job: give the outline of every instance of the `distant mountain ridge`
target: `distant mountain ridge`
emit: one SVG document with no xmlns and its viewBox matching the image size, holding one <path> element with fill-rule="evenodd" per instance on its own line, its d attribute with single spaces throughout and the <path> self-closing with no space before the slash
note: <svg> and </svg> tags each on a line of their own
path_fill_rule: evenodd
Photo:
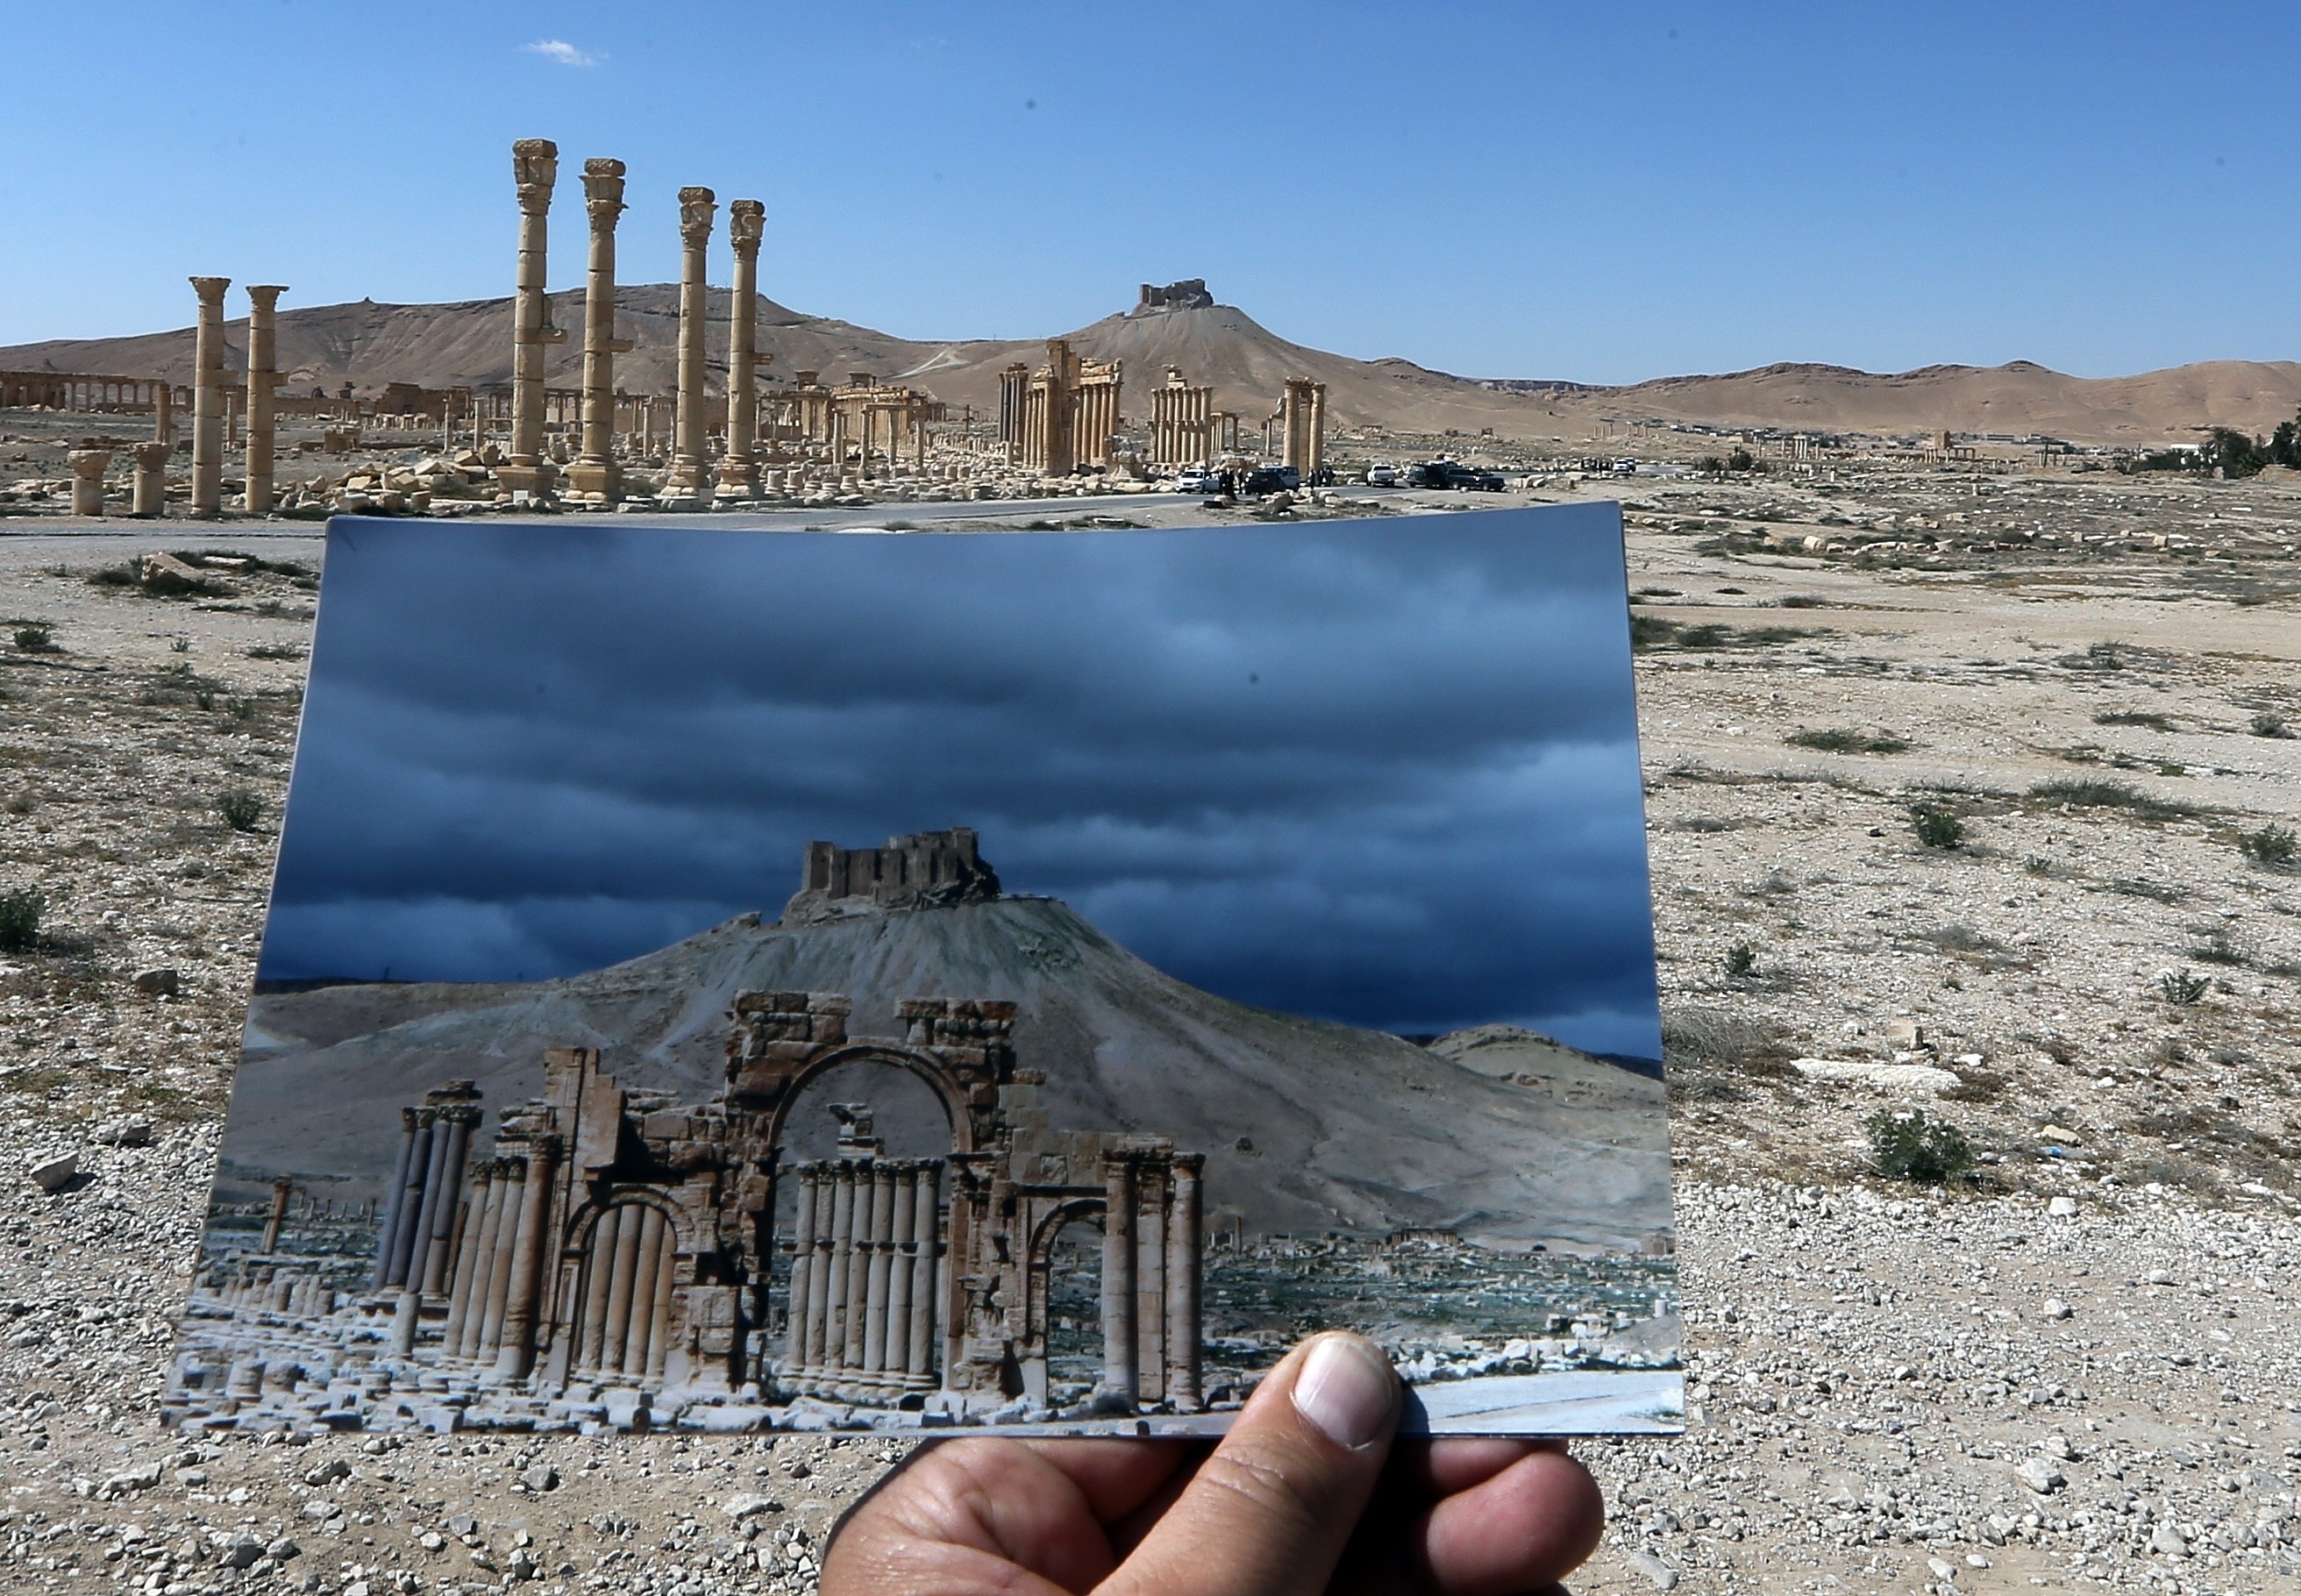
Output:
<svg viewBox="0 0 2301 1596">
<path fill-rule="evenodd" d="M 1617 388 L 1546 380 L 1460 377 L 1394 357 L 1367 362 L 1283 339 L 1235 306 L 1215 303 L 1116 313 L 1065 335 L 1089 358 L 1127 362 L 1125 413 L 1139 422 L 1167 363 L 1216 390 L 1216 403 L 1257 430 L 1289 376 L 1306 376 L 1327 384 L 1329 416 L 1337 427 L 1479 433 L 1529 441 L 1585 439 L 1599 422 L 1675 421 L 1723 427 L 1899 435 L 1952 432 L 2053 437 L 2081 444 L 2138 445 L 2189 439 L 2210 425 L 2264 433 L 2301 409 L 2301 362 L 2210 361 L 2119 378 L 2079 379 L 2021 360 L 1994 367 L 1935 365 L 1885 375 L 1812 363 L 1783 363 L 1736 372 L 1670 377 Z M 509 380 L 509 297 L 429 305 L 349 304 L 281 310 L 278 356 L 291 393 L 351 381 L 371 390 L 391 380 L 436 387 Z M 809 369 L 835 382 L 858 371 L 923 388 L 953 406 L 994 407 L 1000 369 L 1015 360 L 1043 361 L 1044 339 L 915 340 L 791 309 L 761 297 L 759 344 L 772 384 Z M 0 368 L 189 379 L 194 335 L 188 328 L 130 337 L 54 340 L 0 348 Z M 617 384 L 632 392 L 669 393 L 674 385 L 678 287 L 670 283 L 618 288 L 618 331 L 634 346 L 616 364 Z M 581 369 L 582 291 L 552 294 L 552 318 L 570 337 L 548 353 L 548 380 L 573 387 Z M 730 292 L 709 291 L 714 383 L 724 378 Z M 227 323 L 228 366 L 244 361 L 245 320 Z"/>
</svg>

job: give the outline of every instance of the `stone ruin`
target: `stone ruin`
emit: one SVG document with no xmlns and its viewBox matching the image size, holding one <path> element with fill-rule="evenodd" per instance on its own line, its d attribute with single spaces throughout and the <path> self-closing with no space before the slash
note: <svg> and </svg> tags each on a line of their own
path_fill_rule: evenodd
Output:
<svg viewBox="0 0 2301 1596">
<path fill-rule="evenodd" d="M 448 1082 L 402 1112 L 400 1148 L 378 1217 L 365 1279 L 343 1291 L 265 1240 L 265 1254 L 219 1259 L 194 1289 L 163 1412 L 179 1425 L 265 1428 L 640 1427 L 668 1421 L 732 1431 L 825 1423 L 826 1402 L 862 1410 L 851 1422 L 908 1425 L 1056 1417 L 1050 1376 L 1050 1290 L 1058 1237 L 1074 1222 L 1100 1223 L 1100 1379 L 1072 1416 L 1201 1409 L 1202 1157 L 1155 1134 L 1057 1130 L 1038 1100 L 1046 1073 L 1018 1061 L 1014 1003 L 938 996 L 899 1000 L 900 1035 L 850 1035 L 845 994 L 754 990 L 732 1002 L 722 1090 L 698 1103 L 621 1083 L 595 1048 L 547 1049 L 543 1095 L 503 1111 L 488 1156 L 476 1157 L 481 1096 L 469 1082 Z M 886 1157 L 865 1104 L 834 1105 L 844 1125 L 835 1157 L 799 1161 L 787 1145 L 799 1098 L 826 1072 L 861 1062 L 901 1071 L 931 1089 L 948 1116 L 951 1151 L 942 1158 Z M 862 897 L 889 905 L 995 896 L 996 878 L 962 830 L 853 850 L 811 844 L 800 898 Z M 778 1189 L 795 1196 L 791 1223 L 778 1226 Z"/>
<path fill-rule="evenodd" d="M 1181 280 L 1161 287 L 1145 283 L 1141 285 L 1138 304 L 1133 314 L 1153 313 L 1179 309 L 1212 308 L 1216 303 L 1203 279 Z"/>
</svg>

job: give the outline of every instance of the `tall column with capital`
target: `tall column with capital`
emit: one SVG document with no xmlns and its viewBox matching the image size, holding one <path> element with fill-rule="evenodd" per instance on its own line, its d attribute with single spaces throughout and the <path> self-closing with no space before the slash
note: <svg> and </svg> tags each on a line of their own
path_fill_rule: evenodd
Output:
<svg viewBox="0 0 2301 1596">
<path fill-rule="evenodd" d="M 196 517 L 213 517 L 221 513 L 225 399 L 223 363 L 223 299 L 230 280 L 220 277 L 194 277 L 189 280 L 198 297 L 194 397 L 194 438 L 191 511 Z"/>
<path fill-rule="evenodd" d="M 280 374 L 276 368 L 275 307 L 279 296 L 287 290 L 282 285 L 250 285 L 247 289 L 250 301 L 246 400 L 247 434 L 245 506 L 252 514 L 268 513 L 273 505 L 276 439 L 275 405 Z"/>
<path fill-rule="evenodd" d="M 615 225 L 623 209 L 624 163 L 609 157 L 586 160 L 583 179 L 590 224 L 590 247 L 585 307 L 581 454 L 568 473 L 573 493 L 587 503 L 610 506 L 620 500 L 620 469 L 613 458 L 615 404 L 613 377 L 614 355 L 632 347 L 615 337 Z"/>
<path fill-rule="evenodd" d="M 540 497 L 548 492 L 556 470 L 543 456 L 545 348 L 565 340 L 565 332 L 552 326 L 546 282 L 548 210 L 556 176 L 556 146 L 547 139 L 522 139 L 513 145 L 516 196 L 521 213 L 515 300 L 512 439 L 509 464 L 496 470 L 498 481 L 507 493 Z"/>
<path fill-rule="evenodd" d="M 706 252 L 716 210 L 715 193 L 706 187 L 686 187 L 679 191 L 682 248 L 674 456 L 665 489 L 665 497 L 680 508 L 701 508 L 711 483 L 706 457 Z"/>
<path fill-rule="evenodd" d="M 547 1238 L 554 1173 L 561 1150 L 557 1136 L 544 1133 L 530 1141 L 520 1215 L 515 1234 L 497 1373 L 514 1378 L 524 1378 L 534 1367 L 540 1313 L 544 1294 Z"/>
<path fill-rule="evenodd" d="M 716 494 L 721 498 L 749 500 L 758 497 L 758 470 L 756 455 L 757 397 L 755 390 L 756 346 L 757 264 L 764 230 L 764 205 L 757 200 L 736 200 L 730 205 L 730 239 L 734 254 L 731 308 L 730 366 L 727 392 L 727 439 Z"/>
</svg>

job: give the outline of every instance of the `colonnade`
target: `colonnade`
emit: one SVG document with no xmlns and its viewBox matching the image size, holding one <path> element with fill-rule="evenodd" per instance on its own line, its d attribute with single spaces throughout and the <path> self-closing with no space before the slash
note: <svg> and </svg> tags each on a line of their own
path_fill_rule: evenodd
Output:
<svg viewBox="0 0 2301 1596">
<path fill-rule="evenodd" d="M 1195 1411 L 1201 1402 L 1201 1308 L 1203 1156 L 1161 1152 L 1143 1155 L 1107 1154 L 1104 1160 L 1105 1201 L 1100 1314 L 1104 1345 L 1104 1387 L 1142 1403 L 1170 1402 L 1178 1411 Z"/>
<path fill-rule="evenodd" d="M 798 1211 L 791 1266 L 786 1348 L 778 1383 L 799 1391 L 879 1401 L 935 1389 L 941 1161 L 861 1157 L 799 1164 L 791 1171 L 798 1186 Z"/>
<path fill-rule="evenodd" d="M 403 1134 L 389 1192 L 390 1204 L 380 1231 L 372 1285 L 378 1291 L 398 1289 L 437 1294 L 441 1291 L 451 1253 L 471 1136 L 481 1117 L 476 1091 L 466 1083 L 428 1095 L 425 1105 L 403 1109 Z"/>
<path fill-rule="evenodd" d="M 670 1347 L 674 1262 L 679 1245 L 675 1228 L 662 1209 L 648 1202 L 626 1200 L 603 1209 L 593 1226 L 576 1294 L 582 1308 L 575 1327 L 573 1373 L 598 1379 L 657 1379 L 662 1377 Z"/>
</svg>

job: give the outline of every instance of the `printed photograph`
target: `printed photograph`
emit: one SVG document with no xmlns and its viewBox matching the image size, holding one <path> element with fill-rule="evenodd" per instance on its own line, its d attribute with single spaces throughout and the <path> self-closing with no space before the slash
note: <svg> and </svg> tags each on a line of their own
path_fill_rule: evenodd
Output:
<svg viewBox="0 0 2301 1596">
<path fill-rule="evenodd" d="M 1106 1434 L 1212 1433 L 1303 1334 L 1340 1326 L 1376 1338 L 1409 1385 L 1410 1430 L 1524 1434 L 1673 1432 L 1683 1412 L 1669 1156 L 1621 528 L 1613 505 L 1259 526 L 1051 532 L 798 532 L 587 517 L 453 525 L 339 517 L 332 525 L 273 895 L 199 1264 L 165 1400 L 182 1427 L 291 1431 L 1010 1429 Z"/>
</svg>

